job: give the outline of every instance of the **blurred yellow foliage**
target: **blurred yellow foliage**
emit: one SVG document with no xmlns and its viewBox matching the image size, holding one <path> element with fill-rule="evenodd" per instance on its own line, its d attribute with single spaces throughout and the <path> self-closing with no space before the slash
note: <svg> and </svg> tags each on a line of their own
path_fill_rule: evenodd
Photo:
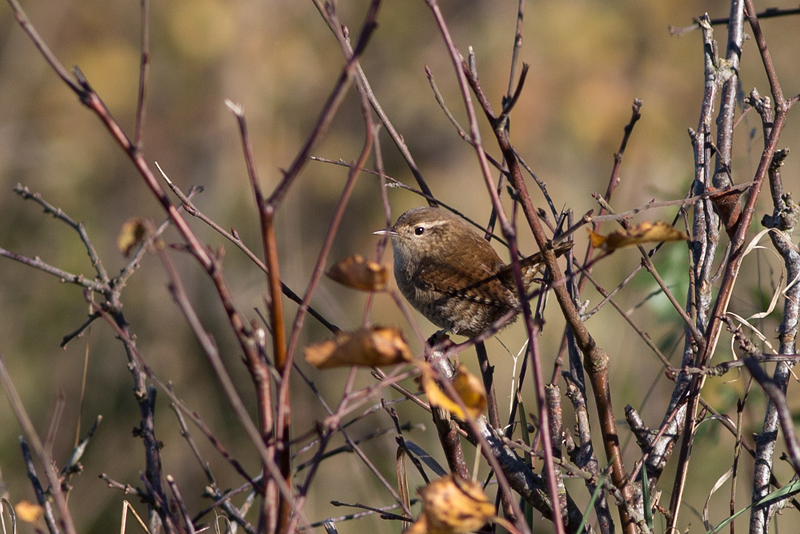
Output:
<svg viewBox="0 0 800 534">
<path fill-rule="evenodd" d="M 168 20 L 173 43 L 184 56 L 197 61 L 211 61 L 221 56 L 229 47 L 236 31 L 236 8 L 231 3 L 220 0 L 177 0 L 171 4 L 172 12 Z"/>
<path fill-rule="evenodd" d="M 79 51 L 76 59 L 76 63 L 88 80 L 92 87 L 96 90 L 112 113 L 116 115 L 132 113 L 136 109 L 140 54 L 138 48 L 133 44 L 120 41 L 110 41 L 89 47 L 82 47 Z"/>
</svg>

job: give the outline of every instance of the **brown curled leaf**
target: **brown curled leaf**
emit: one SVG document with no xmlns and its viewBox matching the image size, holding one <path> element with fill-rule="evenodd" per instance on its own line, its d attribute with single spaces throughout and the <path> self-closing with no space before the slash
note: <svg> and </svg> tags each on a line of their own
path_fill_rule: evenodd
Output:
<svg viewBox="0 0 800 534">
<path fill-rule="evenodd" d="M 735 234 L 736 229 L 741 213 L 741 205 L 739 200 L 743 192 L 729 189 L 714 189 L 709 198 L 720 215 L 720 218 L 725 226 L 727 234 L 731 237 Z"/>
<path fill-rule="evenodd" d="M 364 291 L 384 291 L 387 286 L 387 281 L 388 277 L 386 268 L 374 262 L 367 260 L 358 254 L 344 259 L 338 262 L 328 271 L 327 276 L 333 280 L 342 284 L 348 287 Z"/>
<path fill-rule="evenodd" d="M 634 227 L 626 230 L 622 229 L 611 233 L 606 236 L 599 234 L 589 230 L 590 237 L 592 245 L 596 248 L 600 248 L 610 253 L 620 248 L 647 243 L 658 243 L 662 242 L 688 240 L 688 236 L 670 225 L 662 221 L 652 223 L 645 221 Z"/>
<path fill-rule="evenodd" d="M 478 483 L 449 475 L 427 485 L 418 491 L 423 503 L 423 509 L 419 517 L 406 534 L 459 534 L 477 530 L 494 517 L 496 513 L 494 505 L 490 502 Z"/>
<path fill-rule="evenodd" d="M 374 327 L 350 332 L 342 332 L 338 333 L 335 340 L 330 340 L 311 345 L 305 348 L 305 358 L 308 363 L 319 369 L 356 365 L 365 366 L 386 366 L 413 361 L 413 356 L 399 329 L 391 327 Z"/>
<path fill-rule="evenodd" d="M 486 408 L 487 400 L 485 389 L 481 380 L 467 370 L 465 366 L 459 365 L 456 375 L 453 380 L 453 386 L 466 407 L 470 417 L 475 418 L 479 417 Z M 432 369 L 426 366 L 421 368 L 421 384 L 431 405 L 437 406 L 446 410 L 461 420 L 468 419 L 458 402 L 454 399 L 436 383 Z"/>
</svg>

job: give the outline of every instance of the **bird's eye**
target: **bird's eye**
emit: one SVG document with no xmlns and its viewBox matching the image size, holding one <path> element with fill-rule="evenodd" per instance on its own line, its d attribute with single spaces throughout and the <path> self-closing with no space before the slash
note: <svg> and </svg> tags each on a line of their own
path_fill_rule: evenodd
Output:
<svg viewBox="0 0 800 534">
<path fill-rule="evenodd" d="M 423 234 L 425 232 L 425 228 L 421 226 L 417 226 L 414 230 L 415 235 L 419 236 Z"/>
</svg>

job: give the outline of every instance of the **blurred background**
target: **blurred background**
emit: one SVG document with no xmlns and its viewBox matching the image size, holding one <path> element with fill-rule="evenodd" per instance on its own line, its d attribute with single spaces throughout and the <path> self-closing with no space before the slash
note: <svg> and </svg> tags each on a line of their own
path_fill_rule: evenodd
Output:
<svg viewBox="0 0 800 534">
<path fill-rule="evenodd" d="M 525 89 L 511 116 L 511 141 L 549 189 L 557 208 L 568 207 L 579 217 L 596 206 L 590 194 L 604 191 L 634 98 L 643 99 L 642 115 L 629 144 L 612 205 L 620 212 L 651 201 L 683 198 L 693 177 L 693 158 L 687 128 L 697 128 L 703 85 L 701 33 L 672 37 L 667 26 L 686 26 L 705 11 L 713 17 L 728 16 L 727 2 L 543 1 L 526 6 L 521 60 L 531 65 Z M 143 153 L 185 191 L 195 184 L 206 188 L 194 204 L 223 227 L 233 229 L 261 257 L 259 231 L 236 122 L 224 103 L 227 98 L 244 106 L 263 188 L 271 192 L 305 141 L 344 64 L 338 44 L 312 3 L 286 0 L 162 0 L 151 6 L 151 61 Z M 9 7 L 0 7 L 0 247 L 92 278 L 95 273 L 75 232 L 11 191 L 18 182 L 84 224 L 109 273 L 116 274 L 126 261 L 114 244 L 122 223 L 133 216 L 164 220 L 164 214 L 120 148 L 45 63 L 16 22 Z M 123 496 L 96 478 L 101 474 L 137 486 L 144 465 L 141 441 L 130 433 L 140 422 L 122 347 L 107 326 L 98 322 L 87 335 L 60 350 L 59 341 L 83 322 L 89 310 L 80 289 L 7 259 L 0 259 L 0 349 L 41 436 L 50 435 L 54 459 L 62 465 L 95 416 L 105 417 L 83 460 L 85 472 L 74 480 L 69 504 L 80 532 L 108 532 L 119 527 Z M 425 2 L 387 1 L 380 7 L 379 26 L 361 62 L 375 94 L 406 143 L 436 197 L 485 224 L 491 207 L 473 151 L 456 133 L 432 95 L 423 67 L 429 65 L 449 108 L 465 128 L 467 123 L 448 55 Z M 166 289 L 166 278 L 157 257 L 147 256 L 123 293 L 124 313 L 150 366 L 206 421 L 226 447 L 253 473 L 259 466 L 203 355 Z M 139 58 L 140 2 L 27 0 L 23 8 L 64 66 L 78 65 L 130 137 L 134 133 Z M 276 214 L 282 279 L 297 292 L 304 292 L 347 175 L 347 168 L 311 161 Z M 589 329 L 610 356 L 617 414 L 630 402 L 652 427 L 659 425 L 671 387 L 659 362 L 617 313 L 608 307 L 589 320 Z M 511 1 L 444 0 L 441 6 L 462 54 L 473 47 L 482 83 L 496 110 L 507 89 L 518 3 Z M 312 521 L 351 512 L 328 504 L 332 499 L 381 507 L 392 500 L 353 454 L 324 462 L 305 510 Z M 213 287 L 190 256 L 174 251 L 188 293 L 218 345 L 243 397 L 253 410 L 251 383 Z M 350 254 L 375 255 L 375 230 L 385 227 L 377 178 L 364 173 L 355 189 L 328 263 Z M 684 329 L 664 297 L 647 298 L 657 286 L 641 273 L 617 299 L 677 364 Z M 156 433 L 163 442 L 164 473 L 174 475 L 193 512 L 208 504 L 200 495 L 207 482 L 179 432 L 164 396 L 159 401 Z M 224 269 L 240 310 L 251 320 L 264 308 L 265 277 L 243 254 L 200 221 L 189 222 L 210 248 L 225 247 Z M 730 466 L 734 439 L 708 424 L 695 452 L 685 502 L 699 510 L 717 478 Z M 0 482 L 10 501 L 35 500 L 18 448 L 20 429 L 5 400 L 0 401 Z M 749 256 L 731 307 L 743 316 L 765 310 L 778 279 L 781 263 L 769 253 Z M 314 156 L 355 161 L 364 140 L 362 114 L 353 89 Z M 764 21 L 763 25 L 786 95 L 797 94 L 800 81 L 796 60 L 797 17 Z M 345 330 L 360 325 L 366 297 L 324 278 L 311 305 Z M 508 416 L 510 381 L 525 335 L 517 324 L 489 342 L 503 418 Z M 734 182 L 751 181 L 763 146 L 759 117 L 750 112 L 737 127 L 733 166 Z M 685 245 L 666 245 L 658 257 L 660 272 L 683 303 L 687 280 Z M 293 393 L 296 436 L 311 430 L 327 414 L 300 380 Z M 704 394 L 719 411 L 733 413 L 747 377 L 729 376 L 710 382 Z M 625 250 L 597 265 L 594 276 L 607 288 L 614 288 L 639 261 L 636 252 Z M 742 91 L 770 92 L 754 42 L 747 41 L 741 69 Z M 388 295 L 377 295 L 370 318 L 376 323 L 400 325 L 415 351 L 421 346 Z M 442 462 L 427 414 L 401 403 L 401 419 L 428 427 L 408 434 Z M 393 477 L 395 443 L 391 434 L 365 444 L 365 450 L 386 476 Z M 338 404 L 346 371 L 308 372 L 330 405 Z M 412 186 L 414 178 L 384 131 L 381 140 L 387 174 Z M 244 483 L 191 427 L 222 488 Z M 552 301 L 542 342 L 549 364 L 555 356 L 563 325 Z M 368 1 L 348 0 L 337 3 L 340 19 L 357 35 Z M 340 532 L 399 532 L 399 526 L 373 517 L 339 525 Z M 388 190 L 394 216 L 425 201 L 405 190 Z M 393 425 L 382 411 L 351 427 L 353 437 Z M 306 318 L 301 345 L 331 337 L 313 318 Z M 751 401 L 745 437 L 759 430 L 764 399 Z M 797 147 L 800 124 L 791 114 L 779 147 Z M 739 505 L 748 504 L 752 462 L 742 461 Z M 788 191 L 798 186 L 798 163 L 790 156 L 782 173 Z M 712 499 L 712 520 L 720 521 L 727 513 L 728 494 Z M 780 316 L 773 314 L 759 325 L 772 341 Z M 672 220 L 678 208 L 647 212 L 642 218 Z M 500 159 L 489 128 L 483 128 L 488 152 Z M 79 395 L 86 352 L 89 360 L 85 399 Z M 536 251 L 532 237 L 521 233 L 522 252 Z M 701 524 L 699 516 L 684 512 L 681 526 Z M 641 454 L 625 434 L 630 463 Z M 715 34 L 724 52 L 727 28 L 719 26 Z M 586 235 L 579 230 L 575 245 L 583 257 Z M 368 372 L 360 372 L 357 387 L 374 383 Z M 772 208 L 765 194 L 756 222 Z M 725 339 L 717 350 L 722 360 L 731 356 Z M 425 336 L 435 328 L 417 315 Z M 529 182 L 535 201 L 544 206 L 540 192 Z M 461 359 L 476 370 L 472 351 Z M 589 309 L 600 299 L 588 290 Z M 286 301 L 290 322 L 297 307 Z M 536 411 L 532 394 L 526 410 Z M 168 229 L 167 241 L 179 239 Z"/>
</svg>

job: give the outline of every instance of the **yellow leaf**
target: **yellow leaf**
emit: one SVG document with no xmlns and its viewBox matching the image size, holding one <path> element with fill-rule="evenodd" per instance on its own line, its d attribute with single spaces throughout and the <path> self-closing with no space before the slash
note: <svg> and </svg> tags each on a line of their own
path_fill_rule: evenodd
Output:
<svg viewBox="0 0 800 534">
<path fill-rule="evenodd" d="M 367 291 L 382 291 L 386 289 L 387 281 L 387 269 L 374 262 L 368 261 L 360 255 L 354 255 L 338 262 L 333 266 L 327 274 L 333 280 L 351 288 Z"/>
<path fill-rule="evenodd" d="M 117 248 L 127 257 L 135 246 L 143 240 L 146 233 L 145 225 L 140 217 L 131 217 L 123 224 L 117 239 Z"/>
<path fill-rule="evenodd" d="M 457 368 L 457 374 L 453 381 L 453 386 L 463 401 L 473 418 L 477 417 L 482 414 L 487 405 L 487 398 L 485 389 L 482 380 L 469 372 L 465 366 L 461 365 Z"/>
<path fill-rule="evenodd" d="M 17 516 L 22 521 L 33 524 L 36 524 L 43 515 L 43 508 L 39 505 L 23 500 L 18 503 L 14 508 Z"/>
<path fill-rule="evenodd" d="M 607 252 L 610 253 L 619 248 L 637 245 L 647 243 L 658 243 L 662 242 L 688 240 L 688 236 L 663 221 L 659 221 L 652 223 L 645 221 L 634 227 L 627 230 L 618 230 L 605 236 L 589 230 L 590 238 L 592 245 L 597 248 L 601 248 Z"/>
<path fill-rule="evenodd" d="M 602 248 L 602 247 L 606 240 L 606 237 L 600 234 L 594 232 L 590 229 L 588 229 L 590 240 L 592 247 L 597 248 Z"/>
<path fill-rule="evenodd" d="M 478 529 L 495 516 L 495 507 L 488 499 L 480 485 L 472 481 L 466 481 L 449 475 L 427 485 L 418 491 L 423 503 L 423 509 L 418 519 L 406 534 L 457 534 L 474 531 Z"/>
<path fill-rule="evenodd" d="M 487 404 L 486 393 L 482 381 L 468 371 L 464 366 L 460 365 L 457 370 L 457 374 L 453 380 L 453 385 L 467 409 L 467 413 L 474 419 L 482 414 Z M 441 389 L 434 379 L 433 372 L 429 367 L 421 367 L 421 384 L 431 405 L 440 407 L 448 411 L 458 418 L 463 420 L 468 419 L 458 402 Z"/>
<path fill-rule="evenodd" d="M 396 328 L 375 326 L 370 328 L 358 330 L 353 332 L 342 332 L 337 335 L 335 340 L 330 340 L 311 345 L 305 348 L 305 358 L 308 363 L 319 369 L 356 365 L 367 366 L 384 366 L 413 361 L 413 356 L 400 331 Z"/>
</svg>

